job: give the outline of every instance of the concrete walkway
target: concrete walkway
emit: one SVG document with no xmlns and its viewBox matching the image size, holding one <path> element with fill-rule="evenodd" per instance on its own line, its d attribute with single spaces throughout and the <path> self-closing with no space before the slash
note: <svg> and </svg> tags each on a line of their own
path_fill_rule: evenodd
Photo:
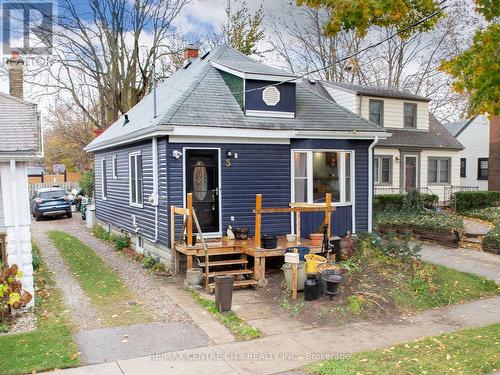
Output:
<svg viewBox="0 0 500 375">
<path fill-rule="evenodd" d="M 424 243 L 422 249 L 422 259 L 429 262 L 458 270 L 483 276 L 487 278 L 495 281 L 500 285 L 500 256 L 480 251 L 461 248 L 451 248 L 429 243 Z"/>
<path fill-rule="evenodd" d="M 407 318 L 396 324 L 372 323 L 356 323 L 337 328 L 334 333 L 329 329 L 320 328 L 270 336 L 256 340 L 209 346 L 192 350 L 166 353 L 154 353 L 149 356 L 93 366 L 56 371 L 65 375 L 94 374 L 106 375 L 123 374 L 129 375 L 148 374 L 272 374 L 292 370 L 323 359 L 327 356 L 333 356 L 385 347 L 403 342 L 477 326 L 492 324 L 500 321 L 500 298 L 493 298 L 424 312 Z"/>
</svg>

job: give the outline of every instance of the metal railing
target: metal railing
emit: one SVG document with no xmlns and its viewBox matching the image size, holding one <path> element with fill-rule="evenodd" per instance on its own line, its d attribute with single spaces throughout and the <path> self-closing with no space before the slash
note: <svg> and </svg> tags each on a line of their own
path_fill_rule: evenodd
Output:
<svg viewBox="0 0 500 375">
<path fill-rule="evenodd" d="M 405 193 L 409 190 L 412 190 L 401 187 L 399 189 L 398 187 L 382 186 L 375 186 L 374 189 L 374 193 L 375 195 L 388 194 L 401 194 Z M 428 193 L 429 189 L 426 187 L 420 187 L 415 190 L 417 190 L 421 193 Z"/>
<path fill-rule="evenodd" d="M 445 186 L 444 189 L 444 201 L 446 205 L 450 204 L 451 197 L 454 193 L 458 192 L 475 191 L 479 191 L 479 187 L 477 186 Z"/>
</svg>

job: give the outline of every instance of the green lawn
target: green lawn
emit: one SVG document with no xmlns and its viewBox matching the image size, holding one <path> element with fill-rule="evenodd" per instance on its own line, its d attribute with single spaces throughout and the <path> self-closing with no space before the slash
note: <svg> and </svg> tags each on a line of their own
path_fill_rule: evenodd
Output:
<svg viewBox="0 0 500 375">
<path fill-rule="evenodd" d="M 191 295 L 194 300 L 212 314 L 218 321 L 224 325 L 234 334 L 237 339 L 242 341 L 257 338 L 261 336 L 261 332 L 248 324 L 232 311 L 220 313 L 215 303 L 212 301 L 203 297 L 195 291 L 187 289 L 187 292 Z"/>
<path fill-rule="evenodd" d="M 65 310 L 60 291 L 55 286 L 53 277 L 45 264 L 43 262 L 35 274 L 35 285 L 36 289 L 35 302 L 35 310 L 38 326 L 37 330 L 32 332 L 5 336 L 0 336 L 0 374 L 13 374 L 37 372 L 57 368 L 74 367 L 80 364 L 77 348 L 73 341 L 72 334 L 72 329 L 69 318 Z M 34 244 L 33 249 L 34 253 L 39 254 L 39 248 Z"/>
<path fill-rule="evenodd" d="M 90 298 L 97 311 L 101 313 L 106 321 L 107 325 L 114 326 L 124 325 L 150 321 L 150 317 L 144 312 L 140 305 L 135 304 L 136 298 L 131 291 L 127 289 L 118 276 L 92 249 L 73 236 L 61 231 L 49 231 L 48 236 L 63 257 L 85 292 Z"/>
<path fill-rule="evenodd" d="M 429 374 L 489 374 L 495 369 L 500 369 L 500 324 L 494 324 L 489 326 L 464 330 L 411 342 L 384 349 L 354 354 L 345 359 L 330 360 L 307 367 L 306 371 L 313 374 L 335 375 L 380 374 Z"/>
<path fill-rule="evenodd" d="M 397 304 L 405 309 L 415 311 L 439 307 L 473 300 L 481 298 L 493 297 L 500 294 L 500 287 L 494 282 L 483 277 L 468 273 L 462 272 L 442 266 L 433 265 L 428 263 L 422 262 L 421 268 L 414 277 L 409 279 L 406 277 L 396 278 L 396 286 L 391 293 Z"/>
</svg>

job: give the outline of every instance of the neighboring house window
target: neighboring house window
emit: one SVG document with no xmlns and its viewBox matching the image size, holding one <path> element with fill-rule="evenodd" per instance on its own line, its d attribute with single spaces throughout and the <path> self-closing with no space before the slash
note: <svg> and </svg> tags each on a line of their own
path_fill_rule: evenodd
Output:
<svg viewBox="0 0 500 375">
<path fill-rule="evenodd" d="M 374 184 L 392 184 L 391 171 L 392 173 L 392 156 L 374 156 Z"/>
<path fill-rule="evenodd" d="M 383 108 L 384 102 L 381 100 L 376 100 L 370 99 L 369 102 L 369 120 L 374 123 L 378 125 L 383 125 Z"/>
<path fill-rule="evenodd" d="M 106 164 L 106 160 L 105 158 L 101 160 L 101 173 L 102 189 L 101 194 L 103 200 L 107 199 L 107 181 Z"/>
<path fill-rule="evenodd" d="M 428 183 L 437 184 L 449 184 L 450 182 L 451 167 L 451 163 L 449 158 L 428 158 Z"/>
<path fill-rule="evenodd" d="M 315 203 L 324 202 L 326 193 L 330 193 L 332 197 L 332 202 L 346 203 L 351 202 L 353 185 L 352 183 L 353 157 L 350 151 L 294 151 L 293 156 L 293 176 L 294 202 Z"/>
<path fill-rule="evenodd" d="M 478 161 L 478 180 L 487 180 L 488 178 L 488 158 L 479 158 Z"/>
<path fill-rule="evenodd" d="M 466 177 L 466 158 L 461 158 L 460 161 L 460 177 Z"/>
<path fill-rule="evenodd" d="M 417 104 L 413 103 L 404 103 L 404 127 L 407 128 L 416 128 L 417 116 Z"/>
<path fill-rule="evenodd" d="M 115 154 L 112 158 L 112 173 L 113 179 L 117 179 L 118 175 L 117 161 L 117 157 Z"/>
<path fill-rule="evenodd" d="M 129 170 L 130 178 L 129 182 L 130 200 L 130 205 L 140 207 L 142 207 L 143 201 L 143 191 L 142 168 L 142 156 L 140 152 L 136 152 L 129 154 Z"/>
</svg>

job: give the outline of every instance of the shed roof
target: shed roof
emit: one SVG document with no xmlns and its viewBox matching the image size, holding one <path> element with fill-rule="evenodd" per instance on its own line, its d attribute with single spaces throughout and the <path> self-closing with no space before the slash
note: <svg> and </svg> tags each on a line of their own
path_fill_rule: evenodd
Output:
<svg viewBox="0 0 500 375">
<path fill-rule="evenodd" d="M 129 122 L 125 124 L 123 116 L 85 148 L 90 151 L 115 145 L 133 138 L 135 134 L 149 134 L 163 126 L 195 126 L 220 128 L 222 136 L 225 128 L 277 130 L 334 131 L 378 132 L 382 135 L 386 134 L 383 128 L 368 121 L 342 107 L 309 87 L 310 84 L 296 79 L 296 109 L 295 118 L 262 117 L 246 116 L 215 65 L 219 64 L 250 73 L 277 75 L 279 71 L 284 75 L 289 73 L 258 63 L 225 44 L 214 49 L 205 58 L 194 60 L 184 68 L 180 69 L 157 87 L 157 116 L 153 118 L 153 97 L 151 93 L 127 112 Z"/>
<path fill-rule="evenodd" d="M 0 92 L 0 155 L 3 154 L 28 156 L 35 155 L 40 152 L 40 139 L 39 116 L 36 105 L 10 95 L 5 94 Z"/>
<path fill-rule="evenodd" d="M 405 147 L 434 148 L 445 149 L 455 149 L 460 150 L 464 148 L 462 144 L 451 134 L 446 129 L 432 113 L 429 113 L 429 130 L 397 129 L 392 128 L 387 129 L 392 135 L 387 139 L 383 139 L 379 141 L 378 146 Z"/>
</svg>

